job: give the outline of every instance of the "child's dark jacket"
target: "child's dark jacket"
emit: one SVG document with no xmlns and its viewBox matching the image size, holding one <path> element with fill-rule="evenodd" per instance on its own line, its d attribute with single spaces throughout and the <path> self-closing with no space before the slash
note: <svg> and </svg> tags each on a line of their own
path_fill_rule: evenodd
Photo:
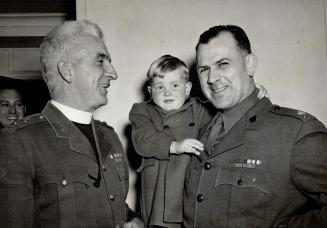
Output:
<svg viewBox="0 0 327 228">
<path fill-rule="evenodd" d="M 197 98 L 191 98 L 189 102 L 185 103 L 182 107 L 177 110 L 165 112 L 150 100 L 145 102 L 134 104 L 130 112 L 130 118 L 132 125 L 132 139 L 136 151 L 142 158 L 142 164 L 138 171 L 141 172 L 141 182 L 142 186 L 141 199 L 141 209 L 143 217 L 147 225 L 164 225 L 164 222 L 182 222 L 182 202 L 185 171 L 190 159 L 190 155 L 185 154 L 177 155 L 170 155 L 170 146 L 173 141 L 180 141 L 189 138 L 197 138 L 200 127 L 211 119 L 209 112 L 204 102 Z"/>
</svg>

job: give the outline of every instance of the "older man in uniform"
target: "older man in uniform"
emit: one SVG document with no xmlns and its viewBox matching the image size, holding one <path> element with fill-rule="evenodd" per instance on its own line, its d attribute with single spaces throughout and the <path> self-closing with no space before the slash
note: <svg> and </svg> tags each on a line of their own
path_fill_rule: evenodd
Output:
<svg viewBox="0 0 327 228">
<path fill-rule="evenodd" d="M 128 173 L 125 157 L 121 143 L 112 127 L 93 119 L 92 112 L 107 103 L 107 90 L 110 85 L 110 81 L 117 79 L 117 75 L 111 63 L 111 58 L 103 41 L 103 34 L 98 26 L 88 21 L 69 21 L 58 27 L 48 34 L 41 45 L 41 60 L 43 77 L 48 87 L 52 100 L 47 104 L 42 113 L 25 118 L 15 126 L 4 130 L 0 137 L 0 221 L 1 227 L 131 227 L 135 228 L 143 227 L 143 223 L 136 218 L 125 202 L 128 189 Z"/>
<path fill-rule="evenodd" d="M 197 69 L 202 90 L 206 96 L 217 109 L 217 114 L 201 133 L 201 140 L 205 145 L 205 152 L 198 157 L 193 157 L 187 172 L 184 199 L 184 225 L 188 228 L 198 227 L 203 228 L 300 228 L 322 228 L 327 226 L 327 131 L 324 125 L 311 115 L 304 112 L 281 107 L 274 105 L 267 99 L 258 100 L 253 78 L 256 67 L 256 57 L 251 51 L 250 43 L 244 31 L 236 25 L 214 26 L 202 34 L 196 47 Z"/>
</svg>

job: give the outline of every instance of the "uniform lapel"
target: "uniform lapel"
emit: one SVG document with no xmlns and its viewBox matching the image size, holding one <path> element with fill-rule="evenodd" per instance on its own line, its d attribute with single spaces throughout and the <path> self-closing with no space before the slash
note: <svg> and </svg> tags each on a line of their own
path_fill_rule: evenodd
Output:
<svg viewBox="0 0 327 228">
<path fill-rule="evenodd" d="M 210 155 L 210 157 L 215 156 L 219 154 L 223 153 L 231 149 L 235 148 L 244 144 L 245 121 L 245 117 L 243 116 L 222 139 L 221 143 L 219 144 L 215 144 L 216 148 Z"/>
<path fill-rule="evenodd" d="M 110 143 L 110 139 L 106 137 L 106 136 L 103 131 L 105 130 L 103 129 L 98 125 L 96 123 L 93 119 L 92 121 L 92 126 L 94 130 L 93 131 L 94 135 L 98 150 L 99 155 L 101 160 L 104 161 L 108 155 L 109 151 L 110 151 L 112 146 Z"/>
<path fill-rule="evenodd" d="M 95 153 L 95 152 L 91 145 L 89 141 L 83 133 L 79 130 L 77 126 L 76 126 L 71 122 L 69 122 L 69 137 L 70 149 L 78 153 L 80 153 L 93 159 L 94 160 L 96 160 Z"/>
<path fill-rule="evenodd" d="M 220 144 L 216 144 L 216 148 L 210 155 L 210 157 L 215 156 L 235 148 L 240 146 L 245 143 L 245 132 L 248 130 L 256 130 L 260 125 L 263 120 L 265 115 L 270 109 L 272 105 L 270 101 L 266 98 L 264 98 L 246 112 L 242 117 L 230 130 L 223 138 Z"/>
<path fill-rule="evenodd" d="M 84 134 L 70 121 L 53 105 L 49 101 L 46 106 L 42 112 L 43 116 L 47 119 L 55 133 L 58 138 L 67 138 L 69 142 L 69 146 L 72 151 L 79 153 L 96 160 L 94 151 L 90 143 Z"/>
</svg>

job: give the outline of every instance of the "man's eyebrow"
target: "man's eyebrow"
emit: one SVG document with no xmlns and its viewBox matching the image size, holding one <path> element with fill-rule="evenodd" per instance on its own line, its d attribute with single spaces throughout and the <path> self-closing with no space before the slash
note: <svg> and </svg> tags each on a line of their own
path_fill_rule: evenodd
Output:
<svg viewBox="0 0 327 228">
<path fill-rule="evenodd" d="M 218 59 L 218 60 L 214 62 L 217 64 L 218 64 L 224 61 L 229 61 L 229 58 L 220 58 L 222 59 Z"/>
</svg>

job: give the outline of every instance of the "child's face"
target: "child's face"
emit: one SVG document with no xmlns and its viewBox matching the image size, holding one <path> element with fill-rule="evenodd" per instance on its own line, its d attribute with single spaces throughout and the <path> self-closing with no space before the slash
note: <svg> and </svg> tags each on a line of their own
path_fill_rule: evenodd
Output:
<svg viewBox="0 0 327 228">
<path fill-rule="evenodd" d="M 161 107 L 163 110 L 168 111 L 175 110 L 181 107 L 189 96 L 192 85 L 191 82 L 186 82 L 181 69 L 180 68 L 173 71 L 166 73 L 163 78 L 157 77 L 153 78 L 152 85 L 148 87 L 150 93 L 155 104 Z"/>
</svg>

